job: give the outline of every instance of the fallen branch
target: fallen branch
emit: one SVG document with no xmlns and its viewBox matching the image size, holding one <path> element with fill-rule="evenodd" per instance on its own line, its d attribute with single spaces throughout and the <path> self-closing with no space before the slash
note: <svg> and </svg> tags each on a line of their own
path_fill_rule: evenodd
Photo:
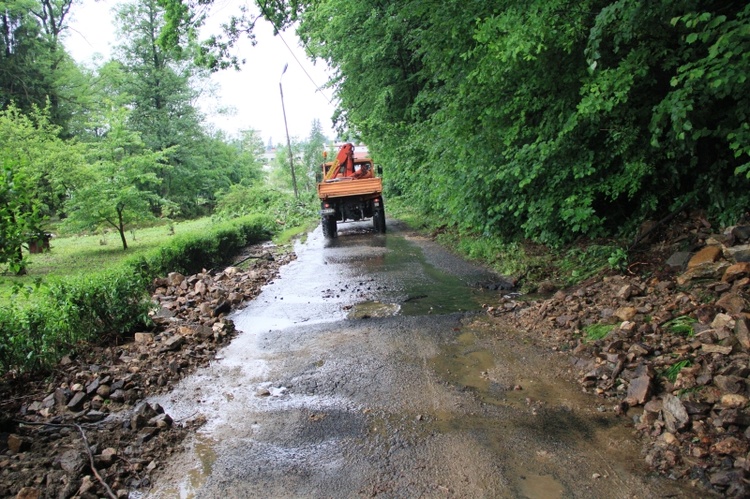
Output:
<svg viewBox="0 0 750 499">
<path fill-rule="evenodd" d="M 104 488 L 111 499 L 117 499 L 117 496 L 111 489 L 101 476 L 96 468 L 93 455 L 90 448 L 87 437 L 84 430 L 81 425 L 75 424 L 61 424 L 51 423 L 33 422 L 18 420 L 14 420 L 15 423 L 33 426 L 41 426 L 74 428 L 78 430 L 83 440 L 87 454 L 88 454 L 91 470 L 97 479 Z"/>
<path fill-rule="evenodd" d="M 670 221 L 686 208 L 690 203 L 686 202 L 674 211 L 654 224 L 654 225 L 647 230 L 641 234 L 637 234 L 632 243 L 626 250 L 629 253 L 638 243 L 644 239 L 655 230 Z"/>
<path fill-rule="evenodd" d="M 110 498 L 117 499 L 117 497 L 108 485 L 101 476 L 98 471 L 95 465 L 94 458 L 89 445 L 88 440 L 84 431 L 82 427 L 77 424 L 74 425 L 81 435 L 84 442 L 87 453 L 89 457 L 90 465 L 92 471 L 100 483 L 105 489 Z"/>
</svg>

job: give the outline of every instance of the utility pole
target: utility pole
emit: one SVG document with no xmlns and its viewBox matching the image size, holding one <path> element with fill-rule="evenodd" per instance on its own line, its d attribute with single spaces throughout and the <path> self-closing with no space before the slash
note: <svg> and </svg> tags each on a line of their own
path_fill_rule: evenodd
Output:
<svg viewBox="0 0 750 499">
<path fill-rule="evenodd" d="M 299 199 L 298 198 L 298 193 L 295 173 L 293 163 L 293 156 L 287 122 L 284 103 L 282 83 L 281 84 L 281 79 L 285 73 L 288 67 L 288 63 L 286 63 L 284 67 L 279 81 L 279 85 L 285 126 L 287 140 L 289 153 L 289 160 L 294 192 L 295 198 Z"/>
</svg>

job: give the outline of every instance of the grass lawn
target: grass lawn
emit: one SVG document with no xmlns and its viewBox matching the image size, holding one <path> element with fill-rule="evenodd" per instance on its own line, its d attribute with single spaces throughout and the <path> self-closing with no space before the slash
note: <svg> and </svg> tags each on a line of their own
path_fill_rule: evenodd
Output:
<svg viewBox="0 0 750 499">
<path fill-rule="evenodd" d="M 194 220 L 174 223 L 174 236 L 170 232 L 169 226 L 165 225 L 141 229 L 125 233 L 129 250 L 123 251 L 121 240 L 117 232 L 109 232 L 104 236 L 98 235 L 75 236 L 54 238 L 50 240 L 51 252 L 29 255 L 28 275 L 23 276 L 15 276 L 7 273 L 0 275 L 0 300 L 6 300 L 10 298 L 14 286 L 33 286 L 37 280 L 52 276 L 64 276 L 85 274 L 102 270 L 115 265 L 126 259 L 145 253 L 163 244 L 176 235 L 187 234 L 208 229 L 213 223 L 209 217 Z"/>
</svg>

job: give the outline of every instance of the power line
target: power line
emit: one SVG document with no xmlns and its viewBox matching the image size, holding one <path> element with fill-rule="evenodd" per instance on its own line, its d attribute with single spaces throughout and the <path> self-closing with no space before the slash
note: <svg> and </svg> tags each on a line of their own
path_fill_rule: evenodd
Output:
<svg viewBox="0 0 750 499">
<path fill-rule="evenodd" d="M 330 105 L 333 105 L 332 101 L 324 94 L 321 87 L 317 85 L 317 84 L 299 60 L 281 34 L 281 31 L 271 17 L 266 13 L 266 3 L 261 4 L 257 2 L 265 19 L 269 21 L 275 29 L 276 33 L 282 41 L 294 59 L 314 86 L 319 93 L 325 98 Z M 307 49 L 306 44 L 304 49 Z"/>
</svg>

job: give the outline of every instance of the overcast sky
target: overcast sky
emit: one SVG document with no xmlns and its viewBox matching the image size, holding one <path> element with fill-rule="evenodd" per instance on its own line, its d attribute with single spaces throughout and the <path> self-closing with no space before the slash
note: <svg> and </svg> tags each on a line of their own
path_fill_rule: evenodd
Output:
<svg viewBox="0 0 750 499">
<path fill-rule="evenodd" d="M 314 65 L 306 56 L 295 34 L 289 30 L 281 35 L 292 50 L 292 53 L 278 36 L 273 36 L 273 27 L 266 20 L 259 20 L 256 26 L 257 46 L 243 40 L 234 50 L 235 55 L 247 61 L 240 71 L 227 70 L 214 74 L 211 79 L 216 85 L 215 97 L 202 99 L 200 105 L 209 122 L 233 135 L 244 129 L 259 129 L 265 145 L 271 137 L 274 144 L 286 143 L 279 85 L 281 79 L 290 135 L 299 139 L 307 138 L 313 119 L 320 119 L 325 134 L 333 138 L 331 118 L 335 107 L 327 101 L 331 98 L 331 90 L 317 91 L 316 85 L 321 86 L 327 81 L 327 69 L 321 61 Z M 84 0 L 79 4 L 74 4 L 69 25 L 70 29 L 65 41 L 66 48 L 78 62 L 89 64 L 97 54 L 107 59 L 112 46 L 117 44 L 111 10 L 120 2 L 112 0 Z M 229 0 L 215 0 L 208 26 L 217 26 L 235 11 L 237 3 Z M 229 106 L 236 110 L 233 116 L 218 116 L 214 110 Z M 283 66 L 288 63 L 288 68 L 282 79 Z M 304 70 L 312 77 L 312 82 Z"/>
</svg>

